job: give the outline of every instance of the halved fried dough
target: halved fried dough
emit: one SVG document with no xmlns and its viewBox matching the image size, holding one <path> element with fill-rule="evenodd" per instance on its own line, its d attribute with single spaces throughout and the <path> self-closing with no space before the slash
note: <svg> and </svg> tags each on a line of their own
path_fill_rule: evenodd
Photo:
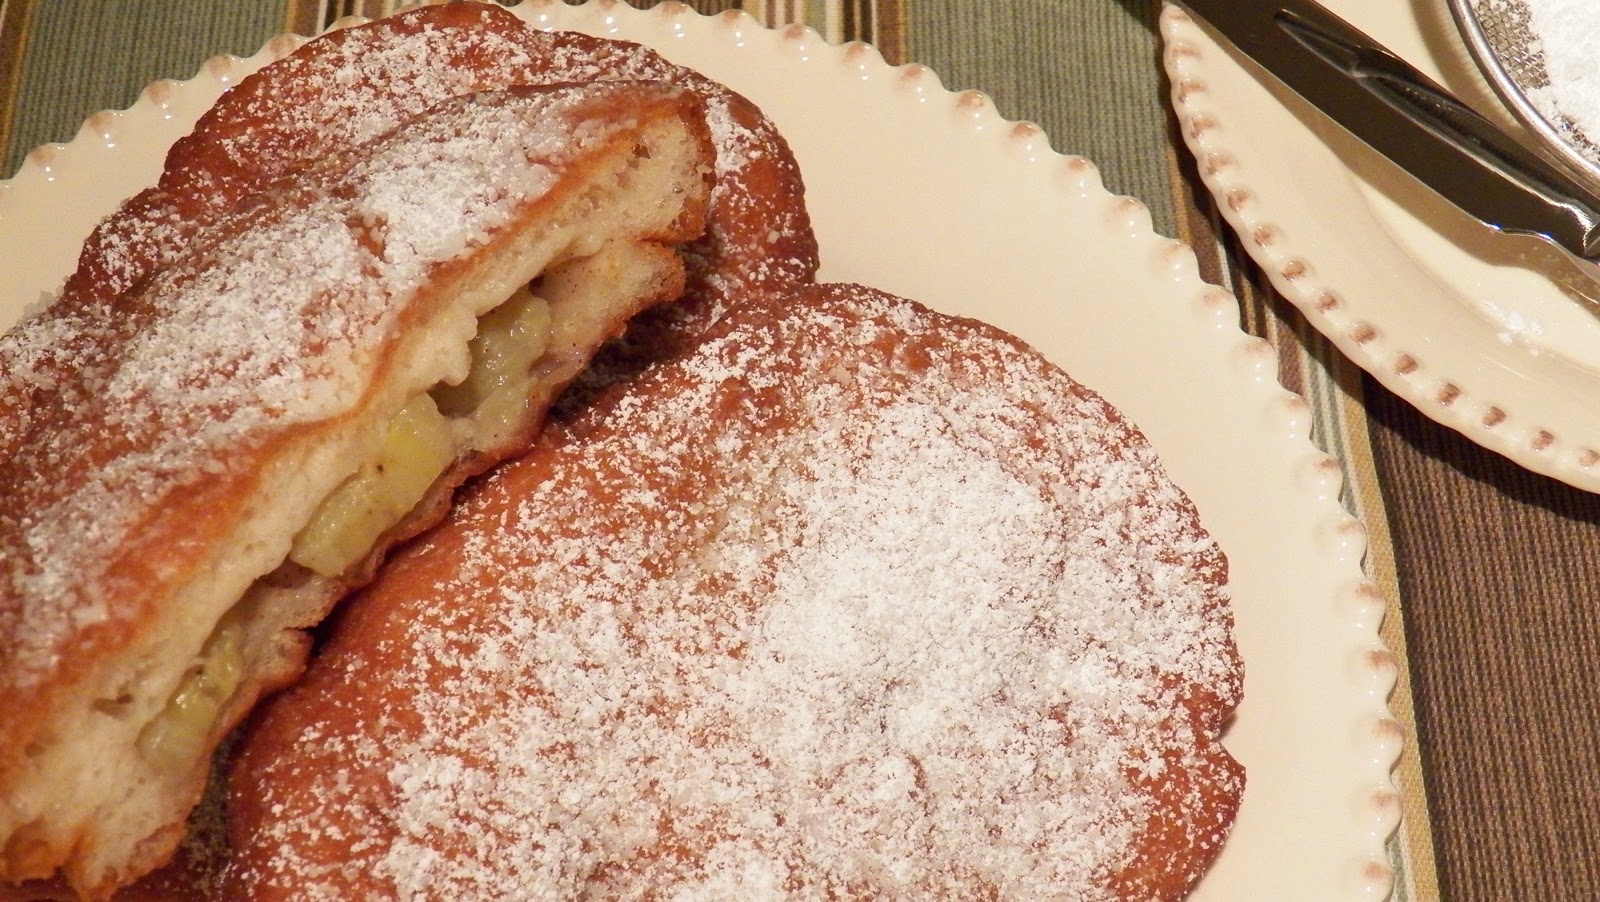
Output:
<svg viewBox="0 0 1600 902">
<path fill-rule="evenodd" d="M 212 749 L 260 696 L 299 673 L 309 644 L 303 633 L 347 587 L 365 580 L 386 548 L 442 516 L 454 485 L 530 442 L 551 399 L 635 312 L 681 292 L 685 274 L 676 247 L 703 233 L 715 155 L 700 95 L 673 85 L 620 82 L 473 94 L 446 100 L 363 144 L 337 147 L 308 167 L 266 184 L 192 234 L 186 255 L 158 266 L 115 300 L 71 294 L 0 339 L 0 436 L 9 453 L 0 462 L 0 882 L 49 877 L 60 868 L 79 893 L 96 898 L 167 859 L 203 786 Z"/>
</svg>

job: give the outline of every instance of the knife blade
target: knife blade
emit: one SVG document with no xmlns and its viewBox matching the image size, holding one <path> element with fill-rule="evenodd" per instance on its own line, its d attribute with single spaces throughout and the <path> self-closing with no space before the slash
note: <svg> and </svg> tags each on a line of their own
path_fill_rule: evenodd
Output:
<svg viewBox="0 0 1600 902">
<path fill-rule="evenodd" d="M 1182 7 L 1334 122 L 1469 215 L 1499 231 L 1539 237 L 1590 263 L 1600 262 L 1600 194 L 1541 157 L 1365 33 L 1311 0 L 1176 0 Z"/>
</svg>

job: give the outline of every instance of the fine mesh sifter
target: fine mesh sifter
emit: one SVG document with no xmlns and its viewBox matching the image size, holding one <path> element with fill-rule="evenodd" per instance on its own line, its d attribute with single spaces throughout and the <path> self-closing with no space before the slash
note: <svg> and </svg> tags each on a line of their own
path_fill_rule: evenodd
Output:
<svg viewBox="0 0 1600 902">
<path fill-rule="evenodd" d="M 1590 183 L 1600 185 L 1600 148 L 1592 137 L 1585 134 L 1572 117 L 1563 113 L 1554 99 L 1544 49 L 1533 25 L 1534 15 L 1527 0 L 1447 0 L 1460 31 L 1480 70 L 1509 110 L 1540 143 L 1543 150 Z"/>
</svg>

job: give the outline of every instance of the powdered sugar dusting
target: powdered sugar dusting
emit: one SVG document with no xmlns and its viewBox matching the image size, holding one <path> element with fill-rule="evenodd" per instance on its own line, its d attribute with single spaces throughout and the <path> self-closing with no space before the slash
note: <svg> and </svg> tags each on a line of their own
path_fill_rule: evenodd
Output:
<svg viewBox="0 0 1600 902">
<path fill-rule="evenodd" d="M 339 33 L 336 40 L 315 42 L 317 52 L 302 51 L 277 62 L 273 78 L 292 87 L 287 91 L 259 93 L 251 80 L 225 97 L 219 110 L 202 119 L 194 134 L 181 139 L 160 182 L 168 204 L 209 206 L 212 216 L 227 208 L 238 195 L 330 152 L 339 153 L 377 138 L 445 100 L 487 88 L 504 88 L 520 82 L 513 74 L 534 64 L 528 46 L 488 29 L 427 27 L 405 40 L 395 40 L 383 30 L 358 28 Z M 187 209 L 175 216 L 164 206 L 140 218 L 113 219 L 95 236 L 102 259 L 97 261 L 104 288 L 115 294 L 128 290 L 152 267 L 169 263 L 182 253 L 185 235 L 194 233 L 201 210 Z M 468 58 L 495 62 L 490 76 L 459 62 Z"/>
<path fill-rule="evenodd" d="M 51 308 L 0 339 L 0 369 L 9 395 L 31 399 L 20 410 L 36 420 L 0 467 L 0 509 L 15 513 L 0 523 L 0 560 L 6 587 L 0 611 L 0 654 L 22 687 L 45 672 L 84 617 L 108 618 L 109 568 L 135 531 L 153 532 L 150 518 L 166 516 L 167 499 L 199 490 L 273 431 L 338 416 L 359 400 L 384 349 L 396 340 L 396 324 L 433 268 L 482 244 L 552 186 L 562 166 L 606 140 L 626 123 L 584 125 L 584 105 L 604 96 L 605 89 L 570 89 L 542 93 L 486 94 L 449 102 L 415 123 L 271 188 L 222 221 L 184 264 L 160 273 L 141 293 L 115 306 Z"/>
<path fill-rule="evenodd" d="M 663 898 L 896 897 L 1113 898 L 1113 877 L 1132 860 L 1163 769 L 1220 752 L 1183 712 L 1196 692 L 1237 701 L 1237 661 L 1229 636 L 1219 554 L 1143 443 L 1103 403 L 1015 345 L 869 292 L 830 288 L 769 321 L 742 309 L 731 331 L 574 422 L 530 459 L 502 470 L 460 509 L 432 546 L 404 559 L 355 610 L 307 685 L 268 715 L 265 745 L 234 779 L 254 810 L 278 814 L 244 826 L 249 840 L 232 877 L 255 891 L 271 886 L 319 899 L 375 892 L 385 898 Z"/>
<path fill-rule="evenodd" d="M 320 55 L 304 54 L 296 59 L 318 83 L 304 86 L 317 92 L 318 104 L 285 108 L 273 102 L 266 110 L 244 109 L 244 117 L 262 114 L 273 127 L 294 134 L 318 133 L 338 145 L 360 144 L 389 131 L 443 101 L 484 88 L 487 80 L 499 88 L 518 83 L 511 74 L 536 63 L 529 47 L 511 37 L 486 29 L 423 27 L 412 39 L 396 41 L 382 29 L 350 29 Z M 485 80 L 482 70 L 458 64 L 469 56 L 493 61 L 493 76 Z M 244 131 L 234 136 L 245 153 L 256 153 L 259 137 Z M 405 90 L 375 91 L 375 85 L 404 86 Z"/>
<path fill-rule="evenodd" d="M 268 180 L 372 139 L 449 97 L 519 85 L 545 85 L 610 81 L 662 81 L 703 92 L 718 154 L 712 221 L 697 259 L 696 285 L 714 297 L 768 283 L 807 281 L 817 266 L 797 170 L 782 140 L 758 110 L 723 87 L 636 45 L 575 34 L 539 32 L 494 5 L 460 3 L 429 7 L 323 36 L 240 83 L 172 150 L 158 188 L 138 197 L 91 235 L 81 267 L 68 282 L 64 294 L 120 295 L 181 255 L 191 235 Z"/>
<path fill-rule="evenodd" d="M 1593 63 L 1600 44 L 1600 10 L 1585 0 L 1523 0 L 1531 36 L 1528 54 L 1542 58 L 1549 85 L 1542 87 L 1528 86 L 1527 96 L 1550 123 L 1575 129 L 1592 147 L 1600 144 L 1600 80 Z"/>
</svg>

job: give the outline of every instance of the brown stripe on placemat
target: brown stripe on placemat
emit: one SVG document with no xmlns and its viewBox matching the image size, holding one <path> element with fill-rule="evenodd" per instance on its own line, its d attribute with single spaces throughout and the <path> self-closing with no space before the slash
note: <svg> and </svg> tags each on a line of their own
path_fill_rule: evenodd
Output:
<svg viewBox="0 0 1600 902">
<path fill-rule="evenodd" d="M 1408 597 L 1399 580 L 1390 511 L 1385 503 L 1380 468 L 1373 453 L 1370 418 L 1362 401 L 1362 370 L 1339 351 L 1292 306 L 1252 264 L 1244 267 L 1257 274 L 1244 296 L 1254 327 L 1251 331 L 1269 340 L 1279 352 L 1279 382 L 1305 399 L 1312 411 L 1311 438 L 1316 445 L 1343 463 L 1344 477 L 1339 500 L 1366 527 L 1367 547 L 1363 571 L 1388 601 L 1380 637 L 1396 668 L 1396 683 L 1387 702 L 1392 716 L 1408 736 L 1393 775 L 1400 794 L 1403 822 L 1387 846 L 1397 880 L 1393 902 L 1437 898 L 1438 873 L 1427 787 L 1420 754 L 1411 673 L 1413 662 L 1406 640 L 1404 599 Z"/>
<path fill-rule="evenodd" d="M 1525 470 L 1425 418 L 1369 377 L 1364 390 L 1385 504 L 1394 527 L 1395 567 L 1406 604 L 1405 623 L 1419 736 L 1428 749 L 1427 778 L 1442 899 L 1591 899 L 1600 881 L 1600 830 L 1600 701 L 1594 663 L 1600 656 L 1600 525 L 1600 495 L 1585 493 Z M 1505 570 L 1484 562 L 1511 559 Z"/>
<path fill-rule="evenodd" d="M 411 4 L 398 3 L 393 0 L 323 0 L 320 25 L 318 31 L 324 30 L 341 19 L 352 17 L 367 19 L 381 18 L 393 12 L 398 6 Z"/>
<path fill-rule="evenodd" d="M 740 3 L 739 0 L 688 0 L 687 5 L 702 15 L 713 15 L 730 10 L 744 8 L 747 4 Z M 646 8 L 656 5 L 661 0 L 629 0 L 633 5 L 640 8 Z M 582 2 L 582 0 L 567 0 L 567 2 Z"/>
<path fill-rule="evenodd" d="M 858 41 L 873 44 L 885 61 L 892 65 L 906 63 L 906 0 L 826 0 L 827 25 L 823 32 L 829 40 L 839 42 Z"/>
<path fill-rule="evenodd" d="M 410 4 L 399 2 L 395 0 L 360 0 L 360 2 L 354 3 L 355 11 L 351 14 L 370 19 L 377 19 L 388 15 L 394 12 L 401 6 Z"/>
<path fill-rule="evenodd" d="M 1405 592 L 1400 582 L 1391 520 L 1373 444 L 1372 425 L 1364 400 L 1364 372 L 1309 323 L 1283 296 L 1268 286 L 1263 275 L 1265 330 L 1279 353 L 1281 382 L 1303 396 L 1312 409 L 1312 441 L 1343 464 L 1344 479 L 1339 500 L 1362 523 L 1368 537 L 1363 572 L 1387 601 L 1380 638 L 1394 666 L 1397 680 L 1387 700 L 1391 717 L 1400 724 L 1406 738 L 1393 773 L 1401 807 L 1402 823 L 1387 845 L 1397 882 L 1391 902 L 1437 899 L 1439 879 L 1428 790 L 1421 759 L 1412 676 L 1414 664 L 1405 636 Z"/>
<path fill-rule="evenodd" d="M 907 51 L 907 20 L 906 7 L 909 0 L 875 0 L 872 5 L 872 41 L 886 61 L 892 65 L 901 65 L 909 62 Z"/>
<path fill-rule="evenodd" d="M 744 2 L 734 4 L 735 8 L 741 9 L 761 24 L 769 27 L 779 23 L 782 19 L 779 8 L 784 4 L 784 0 L 744 0 Z M 653 2 L 639 5 L 655 5 Z"/>
<path fill-rule="evenodd" d="M 332 0 L 325 5 L 323 26 L 325 27 L 340 19 L 352 16 L 361 16 L 366 14 L 362 11 L 366 5 L 362 0 Z"/>
<path fill-rule="evenodd" d="M 304 35 L 316 35 L 324 29 L 325 10 L 328 5 L 327 0 L 286 0 L 284 31 Z"/>
<path fill-rule="evenodd" d="M 27 52 L 33 12 L 38 0 L 3 0 L 0 4 L 0 154 L 11 147 L 12 124 L 15 115 L 22 78 L 23 64 Z M 9 167 L 0 177 L 10 177 L 11 171 Z"/>
<path fill-rule="evenodd" d="M 870 43 L 874 42 L 874 19 L 871 0 L 835 0 L 837 7 L 838 30 L 842 40 L 859 41 Z"/>
<path fill-rule="evenodd" d="M 697 12 L 704 15 L 713 15 L 730 10 L 742 8 L 746 5 L 734 0 L 691 0 L 688 5 Z M 659 0 L 633 0 L 635 6 L 646 8 L 656 5 Z M 575 2 L 575 0 L 568 0 L 568 2 Z"/>
<path fill-rule="evenodd" d="M 400 8 L 417 5 L 416 0 L 287 0 L 286 21 L 286 30 L 308 35 L 321 33 L 338 21 L 350 17 L 358 17 L 364 19 L 377 19 L 391 14 Z"/>
<path fill-rule="evenodd" d="M 679 0 L 701 15 L 712 15 L 734 9 L 744 9 L 749 12 L 753 6 L 758 5 L 747 0 L 743 3 L 738 0 Z M 660 4 L 663 0 L 624 0 L 631 6 L 641 9 L 647 9 Z M 588 0 L 562 0 L 569 5 L 581 5 Z M 519 0 L 495 0 L 509 6 L 515 6 Z M 764 13 L 751 12 L 759 21 Z"/>
<path fill-rule="evenodd" d="M 1279 349 L 1280 381 L 1292 391 L 1302 394 L 1305 383 L 1304 372 L 1296 346 L 1284 347 L 1282 339 L 1287 329 L 1284 315 L 1278 308 L 1283 302 L 1245 252 L 1235 231 L 1226 224 L 1209 194 L 1199 194 L 1191 186 L 1202 185 L 1194 157 L 1183 149 L 1177 121 L 1169 116 L 1170 139 L 1165 149 L 1168 194 L 1174 214 L 1175 235 L 1195 252 L 1200 276 L 1205 281 L 1228 289 L 1239 302 L 1239 325 L 1242 331 L 1268 341 Z"/>
<path fill-rule="evenodd" d="M 1182 145 L 1176 121 L 1174 117 L 1170 121 L 1170 140 L 1166 149 L 1167 179 L 1176 228 L 1175 237 L 1184 242 L 1195 252 L 1201 278 L 1208 283 L 1230 287 L 1233 270 L 1220 237 L 1226 230 L 1212 203 L 1198 201 L 1189 186 L 1199 184 L 1193 156 L 1179 149 Z"/>
</svg>

